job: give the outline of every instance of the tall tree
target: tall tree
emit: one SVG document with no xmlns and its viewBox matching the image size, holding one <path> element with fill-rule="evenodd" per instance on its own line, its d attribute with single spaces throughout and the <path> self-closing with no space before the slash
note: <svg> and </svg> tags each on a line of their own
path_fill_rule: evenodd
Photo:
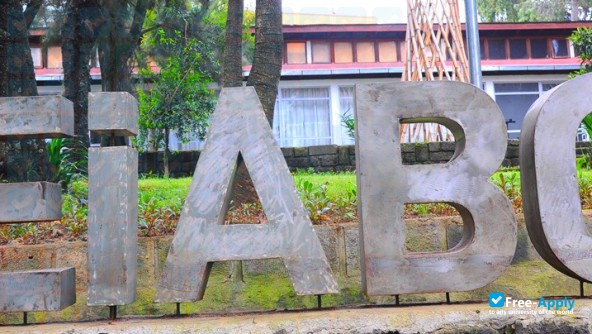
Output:
<svg viewBox="0 0 592 334">
<path fill-rule="evenodd" d="M 0 3 L 0 96 L 4 97 L 17 96 L 34 96 L 38 94 L 32 57 L 28 37 L 29 30 L 42 4 L 42 0 L 5 0 Z M 51 177 L 47 174 L 48 159 L 46 146 L 44 140 L 26 140 L 24 141 L 14 141 L 0 146 L 0 172 L 4 178 L 8 178 L 15 181 L 46 180 Z"/>
<path fill-rule="evenodd" d="M 242 54 L 243 32 L 243 10 L 244 4 L 243 0 L 229 0 L 228 5 L 226 25 L 224 50 L 222 60 L 222 74 L 221 79 L 223 87 L 241 87 L 243 83 L 242 66 Z"/>
<path fill-rule="evenodd" d="M 88 126 L 88 94 L 90 90 L 90 60 L 95 54 L 95 42 L 99 31 L 104 21 L 100 8 L 101 0 L 69 0 L 66 6 L 66 14 L 61 31 L 62 39 L 62 48 L 64 75 L 64 96 L 73 102 L 76 141 L 73 143 L 79 148 L 73 151 L 80 154 L 73 154 L 73 159 L 79 161 L 85 161 L 84 157 L 79 155 L 84 155 L 89 145 Z"/>
<path fill-rule="evenodd" d="M 515 5 L 521 2 L 523 0 L 478 0 L 478 7 L 479 15 L 484 22 L 516 22 L 518 19 L 518 13 Z"/>
<path fill-rule="evenodd" d="M 282 0 L 256 0 L 256 6 L 255 49 L 254 54 L 253 65 L 247 81 L 247 85 L 254 86 L 261 102 L 270 125 L 273 125 L 273 117 L 279 82 L 280 81 L 284 46 L 282 20 Z"/>
<path fill-rule="evenodd" d="M 132 93 L 133 89 L 131 79 L 131 63 L 132 57 L 139 43 L 142 36 L 142 30 L 147 11 L 154 6 L 155 0 L 138 0 L 134 2 L 127 0 L 102 0 L 102 14 L 105 21 L 100 31 L 98 41 L 101 70 L 102 85 L 103 91 L 126 91 Z"/>
</svg>

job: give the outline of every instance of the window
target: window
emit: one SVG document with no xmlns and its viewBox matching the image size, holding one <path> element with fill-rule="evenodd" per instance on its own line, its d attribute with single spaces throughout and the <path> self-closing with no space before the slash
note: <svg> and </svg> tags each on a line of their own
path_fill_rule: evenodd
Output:
<svg viewBox="0 0 592 334">
<path fill-rule="evenodd" d="M 43 67 L 42 55 L 42 51 L 41 48 L 37 47 L 32 47 L 31 50 L 31 54 L 33 62 L 35 68 L 39 68 Z"/>
<path fill-rule="evenodd" d="M 553 57 L 567 57 L 569 56 L 568 49 L 568 44 L 566 39 L 552 39 L 551 43 L 553 52 Z"/>
<path fill-rule="evenodd" d="M 399 43 L 400 51 L 400 60 L 405 63 L 407 55 L 406 50 L 406 43 L 404 41 Z"/>
<path fill-rule="evenodd" d="M 379 62 L 396 62 L 397 60 L 397 47 L 396 42 L 392 41 L 383 41 L 378 43 L 379 57 Z"/>
<path fill-rule="evenodd" d="M 523 120 L 530 106 L 546 91 L 557 85 L 557 83 L 549 83 L 532 82 L 528 83 L 497 83 L 494 85 L 495 91 L 495 99 L 503 113 L 508 127 L 508 132 L 509 138 L 519 138 Z"/>
<path fill-rule="evenodd" d="M 480 40 L 480 56 L 482 60 L 485 59 L 486 59 L 486 53 L 485 40 Z"/>
<path fill-rule="evenodd" d="M 47 67 L 53 69 L 58 69 L 63 67 L 62 64 L 62 56 L 61 47 L 57 46 L 52 46 L 54 47 L 49 47 L 47 50 L 48 55 L 47 56 Z"/>
<path fill-rule="evenodd" d="M 524 59 L 528 57 L 527 51 L 526 40 L 524 39 L 513 39 L 511 40 L 510 41 L 510 58 L 513 59 Z"/>
<path fill-rule="evenodd" d="M 547 39 L 532 39 L 531 41 L 530 39 L 531 49 L 531 57 L 534 58 L 540 59 L 541 58 L 549 58 Z"/>
<path fill-rule="evenodd" d="M 331 44 L 328 42 L 321 42 L 315 41 L 313 42 L 312 43 L 312 62 L 315 63 L 330 63 L 331 61 Z"/>
<path fill-rule="evenodd" d="M 506 58 L 505 45 L 505 40 L 489 40 L 488 43 L 489 59 L 504 59 Z"/>
<path fill-rule="evenodd" d="M 334 45 L 335 59 L 335 63 L 353 63 L 353 48 L 352 43 L 348 42 L 335 42 Z"/>
<path fill-rule="evenodd" d="M 307 64 L 306 47 L 306 43 L 302 42 L 298 42 L 294 43 L 287 43 L 287 64 Z"/>
<path fill-rule="evenodd" d="M 290 88 L 280 89 L 274 115 L 274 131 L 281 147 L 296 147 L 316 145 L 324 145 L 331 144 L 331 106 L 329 88 L 325 87 L 323 88 Z"/>
<path fill-rule="evenodd" d="M 369 62 L 376 62 L 374 43 L 372 42 L 358 42 L 356 45 L 357 62 L 362 62 L 360 63 Z"/>
</svg>

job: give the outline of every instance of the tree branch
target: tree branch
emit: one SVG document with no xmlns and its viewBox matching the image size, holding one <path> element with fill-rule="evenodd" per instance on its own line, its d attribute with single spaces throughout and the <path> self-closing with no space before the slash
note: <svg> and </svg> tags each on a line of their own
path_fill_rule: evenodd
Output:
<svg viewBox="0 0 592 334">
<path fill-rule="evenodd" d="M 30 0 L 28 3 L 26 8 L 24 12 L 24 16 L 27 27 L 27 29 L 29 29 L 37 14 L 43 2 L 43 0 Z"/>
</svg>

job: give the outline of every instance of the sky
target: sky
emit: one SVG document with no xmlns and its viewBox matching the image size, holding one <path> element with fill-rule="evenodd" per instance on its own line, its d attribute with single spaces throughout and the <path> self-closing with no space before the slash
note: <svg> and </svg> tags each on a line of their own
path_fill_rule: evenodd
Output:
<svg viewBox="0 0 592 334">
<path fill-rule="evenodd" d="M 283 0 L 282 5 L 284 13 L 300 13 L 323 14 L 351 15 L 358 16 L 373 16 L 377 18 L 378 23 L 406 23 L 407 19 L 406 4 L 407 0 L 306 0 Z M 245 8 L 255 9 L 255 0 L 245 0 Z M 464 19 L 464 1 L 460 1 L 460 9 L 461 19 Z"/>
</svg>

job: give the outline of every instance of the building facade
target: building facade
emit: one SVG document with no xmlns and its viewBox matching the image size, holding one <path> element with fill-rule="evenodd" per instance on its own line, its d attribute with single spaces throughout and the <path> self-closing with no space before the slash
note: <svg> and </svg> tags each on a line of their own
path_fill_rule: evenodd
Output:
<svg viewBox="0 0 592 334">
<path fill-rule="evenodd" d="M 401 80 L 405 58 L 405 44 L 406 24 L 335 24 L 331 25 L 288 25 L 284 27 L 285 48 L 281 79 L 276 106 L 273 128 L 279 143 L 283 147 L 293 147 L 323 145 L 348 145 L 354 143 L 343 123 L 343 118 L 352 117 L 355 111 L 354 94 L 354 84 L 369 82 L 397 82 Z M 568 74 L 580 68 L 580 60 L 568 38 L 577 27 L 592 27 L 592 22 L 567 22 L 563 23 L 480 23 L 481 52 L 483 76 L 483 89 L 498 103 L 507 122 L 509 138 L 518 138 L 523 119 L 530 105 L 546 91 L 568 79 Z M 61 53 L 58 47 L 41 47 L 33 34 L 31 43 L 41 94 L 61 93 Z M 185 144 L 179 142 L 173 135 L 171 139 L 172 147 L 178 150 L 201 149 L 202 143 L 198 140 Z M 93 90 L 100 89 L 100 73 L 98 61 L 94 60 L 91 76 L 95 83 Z M 245 66 L 243 76 L 248 77 L 250 66 Z M 579 135 L 580 139 L 587 140 L 583 130 Z"/>
</svg>

